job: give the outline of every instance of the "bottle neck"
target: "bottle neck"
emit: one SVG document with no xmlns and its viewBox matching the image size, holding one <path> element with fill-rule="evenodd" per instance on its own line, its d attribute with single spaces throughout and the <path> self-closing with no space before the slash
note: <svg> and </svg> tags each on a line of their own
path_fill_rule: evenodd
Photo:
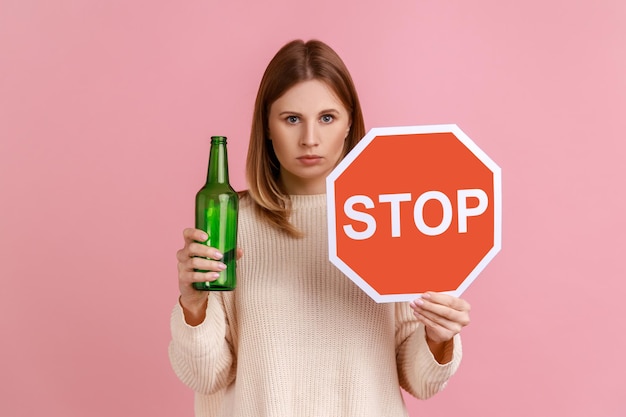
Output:
<svg viewBox="0 0 626 417">
<path fill-rule="evenodd" d="M 211 137 L 211 145 L 208 170 L 207 175 L 207 184 L 211 183 L 214 184 L 229 184 L 228 165 L 226 142 L 226 137 Z"/>
</svg>

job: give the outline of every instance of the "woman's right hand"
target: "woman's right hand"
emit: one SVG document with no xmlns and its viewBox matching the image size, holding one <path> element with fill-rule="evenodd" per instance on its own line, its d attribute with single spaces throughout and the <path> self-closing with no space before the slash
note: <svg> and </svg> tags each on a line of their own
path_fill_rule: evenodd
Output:
<svg viewBox="0 0 626 417">
<path fill-rule="evenodd" d="M 225 265 L 219 261 L 223 255 L 216 249 L 200 243 L 206 241 L 207 237 L 206 233 L 198 229 L 188 228 L 183 231 L 184 247 L 178 251 L 176 255 L 178 262 L 178 278 L 180 294 L 180 304 L 183 309 L 187 323 L 195 326 L 204 320 L 209 291 L 199 291 L 193 288 L 192 283 L 197 282 L 215 281 L 219 276 L 219 271 L 225 270 Z M 198 272 L 194 269 L 202 270 L 207 272 Z"/>
</svg>

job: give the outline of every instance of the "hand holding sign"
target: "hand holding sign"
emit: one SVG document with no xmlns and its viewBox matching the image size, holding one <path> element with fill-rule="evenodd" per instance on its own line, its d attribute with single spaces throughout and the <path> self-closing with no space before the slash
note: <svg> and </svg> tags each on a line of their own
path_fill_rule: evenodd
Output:
<svg viewBox="0 0 626 417">
<path fill-rule="evenodd" d="M 501 249 L 501 169 L 455 125 L 373 128 L 332 172 L 327 179 L 330 260 L 377 302 L 411 301 L 425 291 L 447 292 L 458 297 Z"/>
</svg>

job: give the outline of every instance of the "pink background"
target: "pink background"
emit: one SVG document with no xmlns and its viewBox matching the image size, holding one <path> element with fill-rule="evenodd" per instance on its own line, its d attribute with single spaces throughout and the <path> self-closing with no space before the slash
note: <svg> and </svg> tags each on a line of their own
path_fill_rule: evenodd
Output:
<svg viewBox="0 0 626 417">
<path fill-rule="evenodd" d="M 243 171 L 253 100 L 264 67 L 277 48 L 292 38 L 321 38 L 336 48 L 351 70 L 361 96 L 368 127 L 455 122 L 503 168 L 503 249 L 464 295 L 473 305 L 472 323 L 464 332 L 466 358 L 446 390 L 428 402 L 407 398 L 411 416 L 626 416 L 624 389 L 625 246 L 626 3 L 622 0 L 522 1 L 477 0 L 315 1 L 156 1 L 0 0 L 0 332 L 0 416 L 191 416 L 193 394 L 174 377 L 167 358 L 170 310 L 177 298 L 175 251 L 181 246 L 181 230 L 193 222 L 193 195 L 204 181 L 210 134 L 227 134 L 234 186 L 244 188 Z"/>
</svg>

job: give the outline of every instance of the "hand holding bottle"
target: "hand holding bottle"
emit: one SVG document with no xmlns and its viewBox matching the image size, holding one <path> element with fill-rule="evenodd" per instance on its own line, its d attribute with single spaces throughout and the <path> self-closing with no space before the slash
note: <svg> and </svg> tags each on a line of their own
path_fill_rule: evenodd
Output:
<svg viewBox="0 0 626 417">
<path fill-rule="evenodd" d="M 226 266 L 220 261 L 223 255 L 216 249 L 202 244 L 207 238 L 206 233 L 200 229 L 188 228 L 183 231 L 184 247 L 176 252 L 180 297 L 180 303 L 185 313 L 185 318 L 188 324 L 196 325 L 202 322 L 204 318 L 209 292 L 195 290 L 192 285 L 195 282 L 211 282 L 217 279 Z M 243 255 L 242 249 L 237 249 L 237 260 Z M 200 272 L 198 270 L 207 272 Z"/>
</svg>

